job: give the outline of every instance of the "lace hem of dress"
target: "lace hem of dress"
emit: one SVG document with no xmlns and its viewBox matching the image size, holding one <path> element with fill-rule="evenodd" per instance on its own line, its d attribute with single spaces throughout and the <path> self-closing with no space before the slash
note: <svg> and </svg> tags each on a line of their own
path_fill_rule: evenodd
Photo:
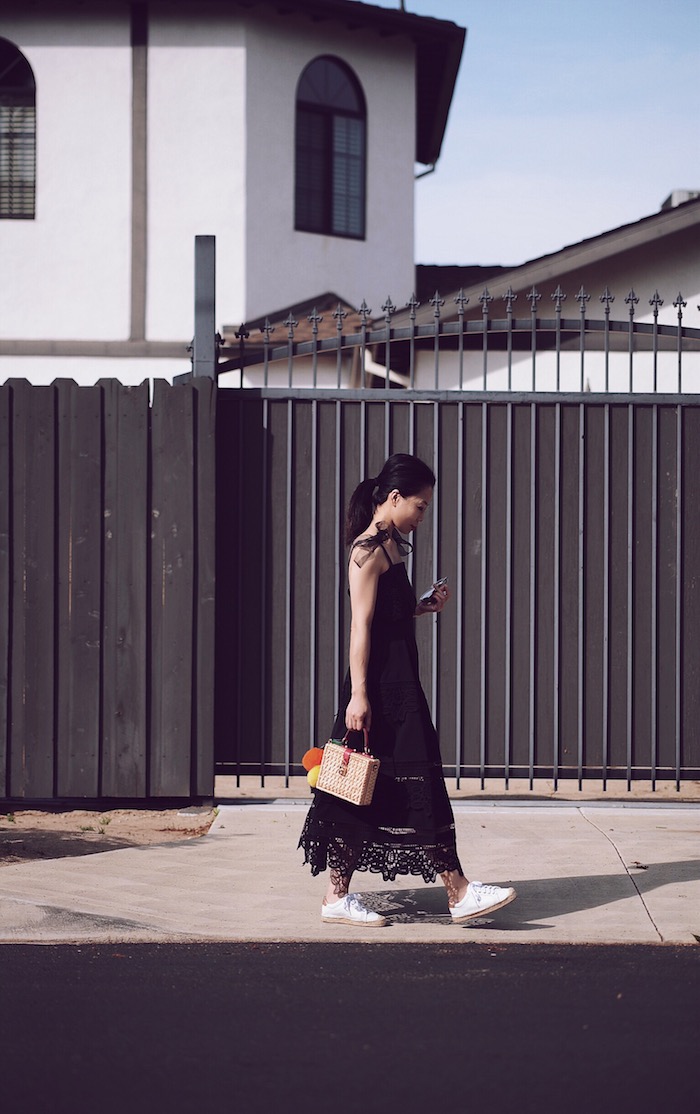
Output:
<svg viewBox="0 0 700 1114">
<path fill-rule="evenodd" d="M 384 881 L 395 881 L 398 875 L 421 876 L 426 883 L 433 883 L 441 873 L 454 870 L 463 873 L 456 851 L 453 826 L 441 833 L 435 833 L 431 842 L 412 843 L 380 842 L 374 840 L 350 841 L 337 831 L 327 834 L 317 829 L 316 835 L 312 837 L 307 819 L 298 844 L 304 851 L 304 863 L 310 865 L 313 877 L 329 868 L 332 874 L 348 878 L 353 872 L 366 871 L 382 875 Z M 391 837 L 395 833 L 390 829 L 379 829 Z"/>
</svg>

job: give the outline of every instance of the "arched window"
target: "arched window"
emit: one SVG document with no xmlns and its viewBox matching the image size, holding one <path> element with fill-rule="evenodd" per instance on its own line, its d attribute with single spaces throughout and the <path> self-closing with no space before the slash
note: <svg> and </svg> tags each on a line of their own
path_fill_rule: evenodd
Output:
<svg viewBox="0 0 700 1114">
<path fill-rule="evenodd" d="M 0 219 L 34 219 L 35 213 L 36 150 L 35 83 L 31 67 L 20 51 L 8 40 L 0 38 Z"/>
<path fill-rule="evenodd" d="M 312 61 L 303 72 L 298 84 L 296 103 L 295 226 L 297 230 L 363 239 L 365 235 L 366 111 L 362 89 L 352 71 L 341 60 L 328 56 L 321 56 Z"/>
</svg>

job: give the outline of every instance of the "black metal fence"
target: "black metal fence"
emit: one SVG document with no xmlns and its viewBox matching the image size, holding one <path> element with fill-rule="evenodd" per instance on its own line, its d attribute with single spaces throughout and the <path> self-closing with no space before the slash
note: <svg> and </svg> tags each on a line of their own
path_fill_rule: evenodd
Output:
<svg viewBox="0 0 700 1114">
<path fill-rule="evenodd" d="M 282 322 L 239 327 L 217 351 L 216 374 L 232 373 L 235 386 L 352 387 L 392 386 L 414 389 L 554 391 L 693 392 L 700 390 L 700 329 L 685 324 L 688 303 L 680 291 L 662 298 L 657 290 L 643 301 L 632 289 L 618 299 L 607 287 L 595 297 L 582 286 L 568 301 L 578 305 L 577 315 L 565 315 L 567 293 L 560 286 L 545 295 L 536 288 L 520 295 L 527 312 L 517 315 L 518 293 L 510 288 L 497 300 L 485 289 L 471 300 L 463 291 L 446 298 L 437 291 L 423 309 L 413 295 L 401 310 L 388 298 L 381 308 L 383 316 L 374 316 L 365 301 L 357 311 L 341 303 L 295 316 L 291 311 Z M 552 304 L 550 316 L 541 313 L 542 304 Z M 591 310 L 599 302 L 600 316 Z"/>
<path fill-rule="evenodd" d="M 208 371 L 234 390 L 220 392 L 219 475 L 225 497 L 218 504 L 221 611 L 241 621 L 218 623 L 217 760 L 221 773 L 293 776 L 304 750 L 327 733 L 337 705 L 349 634 L 345 563 L 339 525 L 352 488 L 394 451 L 414 452 L 431 462 L 439 478 L 431 525 L 423 527 L 409 568 L 418 589 L 448 573 L 454 602 L 440 618 L 417 624 L 425 684 L 441 737 L 446 772 L 456 777 L 550 779 L 643 779 L 682 781 L 700 773 L 700 687 L 698 478 L 693 463 L 700 413 L 691 393 L 700 389 L 700 330 L 686 324 L 687 299 L 679 292 L 591 293 L 582 285 L 573 291 L 507 290 L 496 299 L 485 289 L 396 306 L 388 297 L 378 318 L 369 307 L 327 303 L 230 331 L 210 353 Z"/>
<path fill-rule="evenodd" d="M 112 380 L 84 388 L 66 380 L 44 388 L 13 380 L 0 387 L 0 797 L 7 800 L 192 798 L 213 796 L 214 556 L 214 431 L 216 388 L 208 380 L 175 387 L 156 381 L 151 402 L 148 384 L 129 389 Z"/>
<path fill-rule="evenodd" d="M 679 395 L 458 394 L 454 392 L 270 389 L 219 392 L 219 599 L 217 715 L 217 768 L 225 773 L 292 776 L 306 747 L 326 737 L 337 705 L 349 634 L 344 550 L 338 528 L 351 491 L 362 476 L 376 473 L 390 451 L 413 451 L 432 464 L 439 478 L 431 515 L 418 534 L 410 572 L 419 591 L 439 575 L 449 575 L 454 599 L 441 616 L 417 621 L 424 681 L 440 734 L 446 773 L 458 777 L 544 778 L 650 780 L 695 778 L 700 773 L 700 473 L 694 460 L 700 436 L 700 403 Z"/>
</svg>

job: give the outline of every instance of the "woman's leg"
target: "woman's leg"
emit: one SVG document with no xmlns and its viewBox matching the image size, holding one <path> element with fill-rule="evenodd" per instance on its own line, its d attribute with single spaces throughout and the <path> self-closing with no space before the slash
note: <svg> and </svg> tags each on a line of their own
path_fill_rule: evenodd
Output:
<svg viewBox="0 0 700 1114">
<path fill-rule="evenodd" d="M 331 904 L 337 901 L 348 893 L 352 872 L 344 874 L 337 870 L 330 869 L 329 880 L 323 904 Z"/>
<path fill-rule="evenodd" d="M 468 885 L 468 879 L 458 870 L 442 872 L 441 879 L 447 892 L 449 905 L 453 906 L 463 899 L 466 894 Z"/>
</svg>

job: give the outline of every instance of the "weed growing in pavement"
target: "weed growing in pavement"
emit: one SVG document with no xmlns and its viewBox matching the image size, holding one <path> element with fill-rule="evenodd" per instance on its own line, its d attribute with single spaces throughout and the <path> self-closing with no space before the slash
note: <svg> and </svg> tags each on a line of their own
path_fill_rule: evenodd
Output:
<svg viewBox="0 0 700 1114">
<path fill-rule="evenodd" d="M 103 836 L 105 835 L 106 829 L 111 822 L 112 817 L 101 816 L 97 822 L 97 825 L 81 825 L 79 830 L 83 832 L 95 832 Z"/>
</svg>

